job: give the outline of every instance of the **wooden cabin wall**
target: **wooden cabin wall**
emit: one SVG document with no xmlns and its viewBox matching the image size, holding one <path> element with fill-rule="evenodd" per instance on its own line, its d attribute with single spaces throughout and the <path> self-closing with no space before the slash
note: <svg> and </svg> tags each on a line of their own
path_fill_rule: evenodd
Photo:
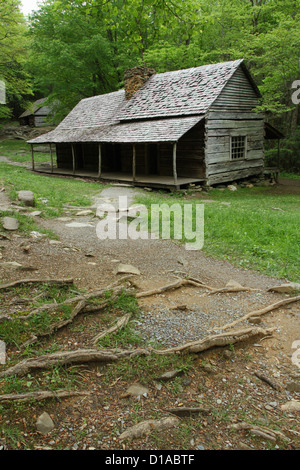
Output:
<svg viewBox="0 0 300 470">
<path fill-rule="evenodd" d="M 205 155 L 204 148 L 205 143 L 204 140 L 204 123 L 200 122 L 186 133 L 178 142 L 177 147 L 177 156 L 176 161 L 177 177 L 187 177 L 205 179 L 204 153 Z M 169 143 L 161 143 L 159 146 L 159 160 L 158 158 L 159 165 L 158 174 L 165 176 L 173 176 L 173 145 Z"/>
<path fill-rule="evenodd" d="M 205 132 L 204 121 L 201 121 L 183 136 L 179 141 L 177 147 L 177 173 L 178 177 L 192 177 L 203 179 L 205 178 L 205 166 L 204 162 L 205 152 Z"/>
<path fill-rule="evenodd" d="M 205 130 L 205 146 L 206 176 L 208 184 L 215 184 L 232 181 L 245 178 L 262 173 L 264 165 L 264 119 L 263 115 L 256 113 L 254 109 L 259 103 L 258 97 L 245 74 L 240 67 L 229 81 L 220 95 L 211 108 L 206 117 Z M 246 136 L 247 140 L 246 155 L 244 159 L 236 160 L 231 160 L 231 136 Z"/>
</svg>

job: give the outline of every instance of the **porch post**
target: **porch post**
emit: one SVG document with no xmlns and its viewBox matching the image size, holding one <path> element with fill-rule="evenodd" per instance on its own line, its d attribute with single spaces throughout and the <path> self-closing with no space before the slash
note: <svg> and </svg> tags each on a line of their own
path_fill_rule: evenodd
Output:
<svg viewBox="0 0 300 470">
<path fill-rule="evenodd" d="M 51 165 L 51 173 L 53 173 L 53 161 L 52 146 L 50 142 L 49 147 L 50 145 L 50 151 Z"/>
<path fill-rule="evenodd" d="M 177 185 L 177 173 L 176 164 L 177 148 L 177 143 L 174 143 L 173 146 L 173 171 L 174 183 L 176 187 Z"/>
<path fill-rule="evenodd" d="M 75 174 L 75 151 L 74 146 L 75 145 L 71 144 L 72 152 L 72 160 L 73 174 Z"/>
<path fill-rule="evenodd" d="M 101 143 L 99 143 L 98 146 L 98 178 L 101 178 L 102 168 L 101 169 L 102 165 L 102 152 Z"/>
<path fill-rule="evenodd" d="M 136 178 L 136 147 L 134 143 L 133 146 L 133 159 L 132 164 L 133 178 L 133 182 L 135 182 Z"/>
<path fill-rule="evenodd" d="M 34 172 L 35 167 L 34 160 L 34 153 L 33 144 L 31 144 L 31 149 L 32 163 L 32 169 Z"/>
</svg>

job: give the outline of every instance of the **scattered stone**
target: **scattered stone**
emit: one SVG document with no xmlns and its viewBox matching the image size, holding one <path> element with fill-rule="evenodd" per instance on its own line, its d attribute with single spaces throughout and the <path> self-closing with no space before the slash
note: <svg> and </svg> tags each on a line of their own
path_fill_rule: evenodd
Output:
<svg viewBox="0 0 300 470">
<path fill-rule="evenodd" d="M 49 244 L 54 245 L 58 245 L 62 243 L 61 241 L 55 240 L 51 240 L 50 239 Z"/>
<path fill-rule="evenodd" d="M 299 393 L 300 393 L 300 383 L 298 382 L 290 382 L 288 385 L 287 383 L 286 390 L 292 393 L 294 392 Z"/>
<path fill-rule="evenodd" d="M 36 423 L 37 430 L 41 433 L 43 434 L 47 434 L 53 430 L 54 428 L 54 424 L 51 418 L 48 413 L 45 412 L 40 415 Z"/>
<path fill-rule="evenodd" d="M 135 267 L 131 265 L 123 264 L 119 264 L 117 268 L 114 270 L 114 274 L 134 274 L 139 275 L 141 274 L 138 268 Z"/>
<path fill-rule="evenodd" d="M 85 254 L 86 257 L 95 257 L 95 256 L 92 251 L 87 251 Z"/>
<path fill-rule="evenodd" d="M 292 399 L 281 406 L 281 409 L 284 411 L 300 411 L 300 401 Z"/>
<path fill-rule="evenodd" d="M 43 212 L 41 211 L 33 211 L 31 212 L 24 212 L 24 215 L 32 217 L 36 217 L 41 215 L 40 214 Z"/>
<path fill-rule="evenodd" d="M 281 285 L 272 287 L 267 290 L 270 291 L 281 293 L 285 293 L 290 294 L 300 290 L 300 283 L 290 282 L 291 283 L 286 283 Z"/>
<path fill-rule="evenodd" d="M 0 439 L 0 451 L 4 450 L 8 450 L 8 448 L 4 440 Z"/>
<path fill-rule="evenodd" d="M 41 238 L 45 236 L 46 235 L 41 234 L 41 233 L 36 231 L 32 231 L 31 233 L 30 231 L 30 236 L 33 238 Z"/>
<path fill-rule="evenodd" d="M 237 189 L 237 187 L 233 185 L 228 185 L 227 188 L 231 191 L 236 191 Z"/>
<path fill-rule="evenodd" d="M 19 226 L 19 222 L 16 218 L 12 217 L 4 217 L 3 220 L 3 227 L 5 230 L 12 231 L 18 230 Z"/>
<path fill-rule="evenodd" d="M 78 212 L 77 211 L 76 216 L 85 216 L 94 214 L 92 210 L 83 210 Z"/>
<path fill-rule="evenodd" d="M 226 349 L 222 352 L 224 353 L 222 354 L 225 359 L 232 359 L 235 355 L 234 351 L 233 351 Z"/>
<path fill-rule="evenodd" d="M 168 381 L 173 379 L 177 377 L 177 376 L 182 374 L 182 371 L 178 369 L 176 369 L 164 373 L 157 377 L 156 376 L 156 380 L 164 381 Z"/>
<path fill-rule="evenodd" d="M 27 254 L 29 253 L 31 247 L 29 246 L 31 245 L 28 245 L 23 247 L 23 251 Z"/>
<path fill-rule="evenodd" d="M 143 396 L 145 397 L 148 395 L 149 391 L 150 390 L 146 387 L 142 385 L 137 383 L 130 386 L 122 396 L 122 398 L 125 398 L 130 396 L 139 397 Z"/>
<path fill-rule="evenodd" d="M 226 287 L 231 288 L 243 288 L 243 286 L 241 284 L 234 280 L 230 280 L 226 285 Z"/>
<path fill-rule="evenodd" d="M 35 204 L 35 200 L 34 195 L 32 191 L 27 191 L 23 190 L 18 192 L 18 199 L 23 202 L 27 206 L 34 206 Z"/>
<path fill-rule="evenodd" d="M 86 223 L 75 222 L 71 222 L 71 223 L 65 225 L 68 227 L 76 228 L 87 227 L 93 227 L 93 225 Z"/>
<path fill-rule="evenodd" d="M 14 261 L 12 262 L 2 262 L 1 265 L 4 266 L 18 268 L 22 267 L 22 265 Z"/>
<path fill-rule="evenodd" d="M 261 317 L 251 317 L 249 318 L 248 319 L 249 323 L 255 324 L 259 324 L 263 322 L 261 321 L 263 321 Z"/>
</svg>

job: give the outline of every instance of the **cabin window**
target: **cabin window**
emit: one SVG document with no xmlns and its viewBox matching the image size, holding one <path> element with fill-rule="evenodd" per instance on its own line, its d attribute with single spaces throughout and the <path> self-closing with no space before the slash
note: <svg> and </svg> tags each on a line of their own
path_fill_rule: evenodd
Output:
<svg viewBox="0 0 300 470">
<path fill-rule="evenodd" d="M 234 136 L 232 137 L 231 138 L 231 160 L 233 160 L 244 159 L 246 156 L 247 136 Z"/>
</svg>

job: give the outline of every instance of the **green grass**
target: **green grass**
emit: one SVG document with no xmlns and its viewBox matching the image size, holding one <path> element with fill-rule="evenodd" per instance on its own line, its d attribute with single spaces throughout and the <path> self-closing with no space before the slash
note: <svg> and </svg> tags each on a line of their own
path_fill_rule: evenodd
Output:
<svg viewBox="0 0 300 470">
<path fill-rule="evenodd" d="M 15 211 L 14 212 L 6 211 L 0 211 L 0 218 L 7 217 L 11 217 L 16 218 L 19 222 L 19 226 L 18 230 L 23 233 L 23 234 L 28 236 L 32 231 L 38 232 L 52 239 L 58 239 L 58 236 L 52 231 L 39 226 L 35 223 L 33 218 L 20 213 Z"/>
<path fill-rule="evenodd" d="M 42 217 L 54 217 L 61 214 L 65 204 L 81 207 L 86 207 L 91 205 L 92 197 L 101 191 L 102 185 L 92 182 L 86 183 L 85 181 L 74 178 L 59 177 L 42 175 L 33 173 L 25 167 L 19 166 L 13 166 L 8 163 L 0 162 L 0 179 L 7 189 L 12 200 L 17 200 L 17 191 L 24 190 L 30 190 L 34 192 L 36 203 L 35 210 L 43 210 Z M 31 161 L 31 155 L 30 146 L 22 140 L 5 140 L 0 142 L 0 155 L 5 156 L 13 162 L 20 163 Z M 35 156 L 36 161 L 49 161 L 50 157 L 49 153 L 45 154 L 37 152 Z"/>
<path fill-rule="evenodd" d="M 70 178 L 64 178 L 35 174 L 24 168 L 17 166 L 13 166 L 6 163 L 1 163 L 0 170 L 0 177 L 9 193 L 10 198 L 17 201 L 17 191 L 24 190 L 31 190 L 35 196 L 35 210 L 43 210 L 42 216 L 47 217 L 51 217 L 59 215 L 66 204 L 73 206 L 86 207 L 91 205 L 92 197 L 101 191 L 102 187 L 99 183 L 87 183 L 83 181 Z"/>
<path fill-rule="evenodd" d="M 292 281 L 299 281 L 300 263 L 300 242 L 299 238 L 300 200 L 299 195 L 274 195 L 268 187 L 255 187 L 250 189 L 246 188 L 241 188 L 234 192 L 228 190 L 222 191 L 215 189 L 209 192 L 209 196 L 189 199 L 182 196 L 155 195 L 138 197 L 137 202 L 144 204 L 149 208 L 153 204 L 167 203 L 171 205 L 179 203 L 182 208 L 184 203 L 205 204 L 204 214 L 204 242 L 203 251 L 212 256 L 222 259 L 229 260 L 232 264 L 246 268 L 250 268 L 271 276 L 288 279 Z M 205 203 L 205 199 L 215 200 L 213 203 Z M 188 241 L 183 237 L 180 242 Z M 230 204 L 221 204 L 225 202 Z"/>
<path fill-rule="evenodd" d="M 31 155 L 31 150 L 30 145 L 23 140 L 5 139 L 7 140 L 0 141 L 0 155 L 5 156 L 11 160 L 15 162 L 23 163 L 30 162 L 32 158 Z M 42 153 L 44 152 L 35 152 L 34 158 L 36 162 L 50 162 L 50 152 Z"/>
<path fill-rule="evenodd" d="M 21 299 L 28 299 L 22 310 L 18 310 L 16 314 L 12 315 L 12 320 L 0 323 L 0 338 L 9 346 L 15 345 L 18 347 L 33 335 L 39 335 L 47 333 L 52 325 L 58 322 L 69 318 L 73 307 L 69 305 L 58 306 L 54 312 L 49 313 L 47 310 L 43 309 L 43 305 L 49 303 L 57 302 L 58 304 L 74 294 L 70 293 L 69 286 L 62 287 L 45 283 L 38 287 L 34 295 L 43 294 L 43 296 L 33 302 L 32 297 L 32 293 L 27 286 L 22 286 L 14 289 L 10 292 Z M 0 300 L 4 311 L 10 304 L 10 296 L 7 300 L 5 293 L 0 293 Z M 32 308 L 41 308 L 37 313 L 25 320 L 18 317 L 22 316 L 26 316 Z"/>
</svg>

